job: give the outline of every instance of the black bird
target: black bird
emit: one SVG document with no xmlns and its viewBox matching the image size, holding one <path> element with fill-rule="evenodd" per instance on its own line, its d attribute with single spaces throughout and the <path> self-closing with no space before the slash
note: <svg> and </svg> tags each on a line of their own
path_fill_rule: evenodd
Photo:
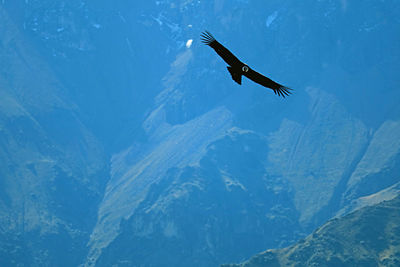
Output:
<svg viewBox="0 0 400 267">
<path fill-rule="evenodd" d="M 229 65 L 227 68 L 231 75 L 233 80 L 239 84 L 241 84 L 241 79 L 243 75 L 248 78 L 257 83 L 273 90 L 275 94 L 284 97 L 289 95 L 291 89 L 285 86 L 279 84 L 266 77 L 250 68 L 250 67 L 242 62 L 225 47 L 221 44 L 207 31 L 206 31 L 201 34 L 201 38 L 202 42 L 214 49 L 221 58 Z"/>
</svg>

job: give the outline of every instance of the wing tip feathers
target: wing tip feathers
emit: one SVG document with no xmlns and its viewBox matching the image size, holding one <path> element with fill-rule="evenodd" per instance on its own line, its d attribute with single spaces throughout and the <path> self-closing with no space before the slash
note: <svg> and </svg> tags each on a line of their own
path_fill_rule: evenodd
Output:
<svg viewBox="0 0 400 267">
<path fill-rule="evenodd" d="M 279 94 L 278 95 L 283 97 L 284 99 L 287 96 L 291 95 L 293 90 L 293 89 L 290 88 L 285 86 L 280 86 L 278 89 L 274 90 L 275 94 Z"/>
<path fill-rule="evenodd" d="M 216 41 L 216 40 L 211 33 L 206 30 L 205 31 L 201 33 L 201 40 L 204 44 L 209 45 L 213 42 Z"/>
</svg>

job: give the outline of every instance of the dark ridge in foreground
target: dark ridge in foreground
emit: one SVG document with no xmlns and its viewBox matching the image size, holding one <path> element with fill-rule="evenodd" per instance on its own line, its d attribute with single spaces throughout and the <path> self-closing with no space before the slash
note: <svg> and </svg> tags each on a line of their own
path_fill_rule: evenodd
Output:
<svg viewBox="0 0 400 267">
<path fill-rule="evenodd" d="M 220 266 L 222 267 L 254 267 L 267 266 L 271 267 L 278 266 L 394 266 L 400 266 L 400 195 L 392 200 L 383 202 L 373 206 L 366 207 L 339 219 L 334 219 L 328 222 L 305 239 L 292 246 L 283 249 L 273 250 L 268 250 L 253 257 L 249 260 L 240 264 L 228 264 Z"/>
</svg>

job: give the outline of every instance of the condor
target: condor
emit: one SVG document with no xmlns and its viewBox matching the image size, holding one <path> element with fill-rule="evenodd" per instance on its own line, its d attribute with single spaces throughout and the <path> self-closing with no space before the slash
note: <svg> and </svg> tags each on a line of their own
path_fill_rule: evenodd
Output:
<svg viewBox="0 0 400 267">
<path fill-rule="evenodd" d="M 241 84 L 242 75 L 263 86 L 272 89 L 276 95 L 277 94 L 283 97 L 287 96 L 291 93 L 291 89 L 275 82 L 261 74 L 255 71 L 248 66 L 242 62 L 225 47 L 221 44 L 207 31 L 206 31 L 201 34 L 201 38 L 202 42 L 214 49 L 219 56 L 229 65 L 227 68 L 231 75 L 233 80 L 239 84 Z"/>
</svg>

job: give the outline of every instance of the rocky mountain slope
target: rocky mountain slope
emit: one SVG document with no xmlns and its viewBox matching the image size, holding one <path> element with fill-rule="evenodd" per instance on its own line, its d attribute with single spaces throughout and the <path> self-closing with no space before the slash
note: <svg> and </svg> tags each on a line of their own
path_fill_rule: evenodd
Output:
<svg viewBox="0 0 400 267">
<path fill-rule="evenodd" d="M 330 219 L 371 204 L 394 198 L 398 193 L 400 149 L 400 108 L 398 104 L 400 83 L 396 71 L 400 64 L 399 4 L 395 1 L 365 1 L 356 4 L 349 1 L 242 1 L 107 1 L 43 1 L 3 0 L 0 5 L 0 50 L 0 138 L 1 254 L 5 264 L 54 265 L 117 266 L 212 266 L 227 262 L 240 262 L 265 249 L 283 247 L 293 244 Z M 222 60 L 198 41 L 200 32 L 206 29 L 254 69 L 296 90 L 287 100 L 276 97 L 272 92 L 244 79 L 242 87 L 233 83 Z M 29 251 L 23 262 L 18 262 L 23 251 Z"/>
<path fill-rule="evenodd" d="M 243 266 L 241 267 L 282 266 L 397 266 L 400 264 L 400 230 L 399 226 L 400 216 L 400 195 L 394 199 L 361 209 L 342 218 L 329 221 L 306 238 L 291 246 L 283 249 L 275 250 L 269 250 L 253 257 L 247 262 L 241 264 L 221 265 L 225 267 Z"/>
<path fill-rule="evenodd" d="M 101 198 L 108 173 L 105 153 L 97 138 L 84 126 L 79 118 L 79 109 L 67 96 L 62 84 L 49 66 L 34 49 L 26 39 L 7 12 L 0 5 L 0 58 L 0 223 L 0 266 L 44 266 L 48 265 L 67 266 L 80 264 L 85 253 L 87 240 L 96 218 L 96 206 Z"/>
</svg>

